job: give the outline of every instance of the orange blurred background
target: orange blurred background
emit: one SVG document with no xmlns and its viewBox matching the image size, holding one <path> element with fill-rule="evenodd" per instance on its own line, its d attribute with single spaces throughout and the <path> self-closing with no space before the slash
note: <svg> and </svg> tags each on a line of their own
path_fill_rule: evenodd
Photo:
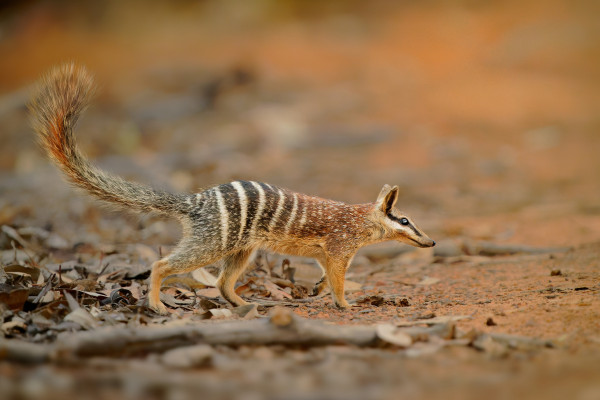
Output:
<svg viewBox="0 0 600 400">
<path fill-rule="evenodd" d="M 103 166 L 128 177 L 179 190 L 189 190 L 237 178 L 263 180 L 301 191 L 351 202 L 373 201 L 383 183 L 398 184 L 402 189 L 401 204 L 439 237 L 457 235 L 540 244 L 574 244 L 600 239 L 600 134 L 600 3 L 593 1 L 427 1 L 337 1 L 319 2 L 266 0 L 242 2 L 200 1 L 151 2 L 114 0 L 101 2 L 51 1 L 4 2 L 1 9 L 0 48 L 0 139 L 0 167 L 5 177 L 3 206 L 17 208 L 26 200 L 22 186 L 29 181 L 29 196 L 67 196 L 68 189 L 54 195 L 63 185 L 35 145 L 25 107 L 31 83 L 51 66 L 70 60 L 86 65 L 98 78 L 99 96 L 80 124 L 79 137 L 86 152 Z M 31 211 L 16 213 L 24 219 L 49 220 Z M 567 222 L 574 228 L 567 237 L 560 231 Z M 39 186 L 52 182 L 52 191 L 44 192 Z M 43 182 L 35 184 L 34 176 L 44 176 Z"/>
</svg>

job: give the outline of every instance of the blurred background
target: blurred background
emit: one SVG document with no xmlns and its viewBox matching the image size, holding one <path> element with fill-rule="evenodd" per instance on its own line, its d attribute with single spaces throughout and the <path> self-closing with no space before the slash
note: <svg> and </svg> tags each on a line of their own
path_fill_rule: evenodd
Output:
<svg viewBox="0 0 600 400">
<path fill-rule="evenodd" d="M 184 398 L 184 393 L 240 393 L 248 398 L 267 398 L 261 385 L 275 385 L 279 392 L 308 398 L 309 389 L 320 388 L 313 398 L 346 399 L 417 397 L 464 398 L 599 398 L 598 375 L 598 269 L 600 233 L 600 4 L 597 0 L 318 1 L 286 0 L 217 1 L 141 1 L 0 0 L 0 228 L 13 227 L 24 235 L 44 234 L 47 240 L 36 256 L 46 257 L 46 248 L 60 261 L 95 255 L 99 267 L 105 252 L 115 252 L 116 245 L 147 243 L 152 256 L 174 243 L 180 235 L 178 224 L 145 215 L 138 219 L 100 207 L 94 200 L 71 189 L 36 144 L 25 108 L 35 81 L 52 66 L 71 61 L 84 65 L 95 75 L 99 89 L 96 99 L 80 121 L 76 136 L 85 153 L 103 168 L 127 178 L 176 191 L 190 191 L 239 178 L 264 181 L 306 193 L 353 203 L 374 201 L 384 183 L 401 186 L 399 205 L 436 241 L 488 240 L 496 243 L 574 247 L 575 251 L 519 261 L 472 258 L 439 261 L 424 249 L 384 265 L 358 256 L 348 279 L 358 279 L 366 293 L 403 295 L 410 298 L 411 307 L 365 307 L 351 316 L 330 308 L 328 299 L 304 307 L 306 316 L 346 324 L 454 314 L 470 315 L 473 329 L 556 339 L 563 350 L 551 349 L 542 358 L 526 351 L 500 359 L 470 348 L 447 347 L 436 356 L 411 358 L 401 352 L 336 346 L 313 350 L 265 348 L 215 349 L 215 366 L 203 372 L 156 369 L 156 358 L 101 364 L 104 368 L 42 365 L 32 368 L 0 362 L 0 389 L 20 387 L 21 398 L 63 398 L 76 392 L 79 398 L 110 398 L 144 392 L 143 398 Z M 0 232 L 2 264 L 14 263 L 18 254 L 6 230 Z M 150 265 L 137 259 L 132 265 Z"/>
<path fill-rule="evenodd" d="M 2 1 L 0 10 L 0 224 L 34 224 L 57 230 L 71 243 L 93 239 L 114 242 L 141 238 L 152 244 L 171 243 L 179 236 L 176 226 L 146 217 L 137 224 L 97 208 L 89 198 L 74 193 L 62 180 L 37 147 L 27 119 L 26 105 L 33 82 L 52 66 L 71 60 L 89 67 L 98 80 L 98 96 L 79 124 L 78 137 L 85 152 L 104 168 L 133 179 L 179 191 L 189 191 L 239 178 L 270 182 L 298 191 L 355 203 L 373 201 L 384 182 L 401 186 L 400 205 L 434 238 L 462 236 L 537 245 L 580 244 L 600 239 L 600 84 L 600 3 L 596 1 L 332 1 L 322 2 L 261 0 L 232 2 L 212 1 L 62 1 Z"/>
</svg>

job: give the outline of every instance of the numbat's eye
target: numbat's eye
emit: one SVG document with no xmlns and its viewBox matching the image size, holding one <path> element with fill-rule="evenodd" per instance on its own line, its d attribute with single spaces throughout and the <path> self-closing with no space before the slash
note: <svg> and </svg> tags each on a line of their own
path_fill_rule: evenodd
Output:
<svg viewBox="0 0 600 400">
<path fill-rule="evenodd" d="M 402 218 L 400 221 L 401 224 L 404 225 L 409 225 L 409 222 L 407 218 Z"/>
</svg>

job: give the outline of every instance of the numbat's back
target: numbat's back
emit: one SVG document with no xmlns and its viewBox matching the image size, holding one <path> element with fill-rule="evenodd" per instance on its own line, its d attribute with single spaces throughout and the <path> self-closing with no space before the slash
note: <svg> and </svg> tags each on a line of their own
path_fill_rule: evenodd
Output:
<svg viewBox="0 0 600 400">
<path fill-rule="evenodd" d="M 196 194 L 174 194 L 124 180 L 101 171 L 87 160 L 78 149 L 73 134 L 73 128 L 81 112 L 85 109 L 94 90 L 92 79 L 84 68 L 69 64 L 54 69 L 43 77 L 30 104 L 34 127 L 42 145 L 70 182 L 86 190 L 100 199 L 140 212 L 155 212 L 178 219 L 183 227 L 183 237 L 171 254 L 153 264 L 148 298 L 150 307 L 161 313 L 167 312 L 160 300 L 160 286 L 163 279 L 172 274 L 188 272 L 222 259 L 223 264 L 218 281 L 218 288 L 225 299 L 236 306 L 248 304 L 234 292 L 234 284 L 247 265 L 248 259 L 256 248 L 266 248 L 283 253 L 314 257 L 323 269 L 323 276 L 315 286 L 313 294 L 318 294 L 329 284 L 336 305 L 341 308 L 349 307 L 344 295 L 345 273 L 354 254 L 364 245 L 387 240 L 396 240 L 418 247 L 431 247 L 436 243 L 419 229 L 409 217 L 394 207 L 398 196 L 398 187 L 385 184 L 374 203 L 352 205 L 302 194 L 260 182 L 238 181 L 220 185 Z"/>
</svg>

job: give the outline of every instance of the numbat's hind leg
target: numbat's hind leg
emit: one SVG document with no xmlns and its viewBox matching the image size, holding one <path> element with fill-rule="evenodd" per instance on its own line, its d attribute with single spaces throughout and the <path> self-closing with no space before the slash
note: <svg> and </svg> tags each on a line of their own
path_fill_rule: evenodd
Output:
<svg viewBox="0 0 600 400">
<path fill-rule="evenodd" d="M 179 246 L 168 256 L 154 263 L 152 269 L 150 280 L 150 287 L 148 295 L 148 300 L 150 308 L 161 314 L 167 314 L 167 307 L 160 301 L 160 290 L 162 281 L 167 277 L 174 274 L 180 274 L 192 271 L 214 262 L 216 256 L 209 253 L 198 252 L 195 248 L 182 241 Z"/>
<path fill-rule="evenodd" d="M 314 288 L 313 286 L 312 296 L 317 296 L 323 292 L 327 286 L 328 285 L 325 273 L 320 279 L 320 280 L 315 283 Z"/>
<path fill-rule="evenodd" d="M 150 286 L 148 294 L 149 307 L 160 314 L 167 314 L 167 308 L 160 300 L 160 288 L 163 279 L 172 274 L 173 269 L 168 262 L 166 257 L 157 261 L 153 265 L 150 280 Z"/>
<path fill-rule="evenodd" d="M 217 286 L 222 296 L 230 303 L 235 306 L 240 306 L 250 304 L 235 293 L 234 286 L 239 277 L 245 269 L 249 258 L 252 253 L 252 250 L 243 250 L 227 255 L 224 259 L 224 264 L 217 282 Z"/>
</svg>

